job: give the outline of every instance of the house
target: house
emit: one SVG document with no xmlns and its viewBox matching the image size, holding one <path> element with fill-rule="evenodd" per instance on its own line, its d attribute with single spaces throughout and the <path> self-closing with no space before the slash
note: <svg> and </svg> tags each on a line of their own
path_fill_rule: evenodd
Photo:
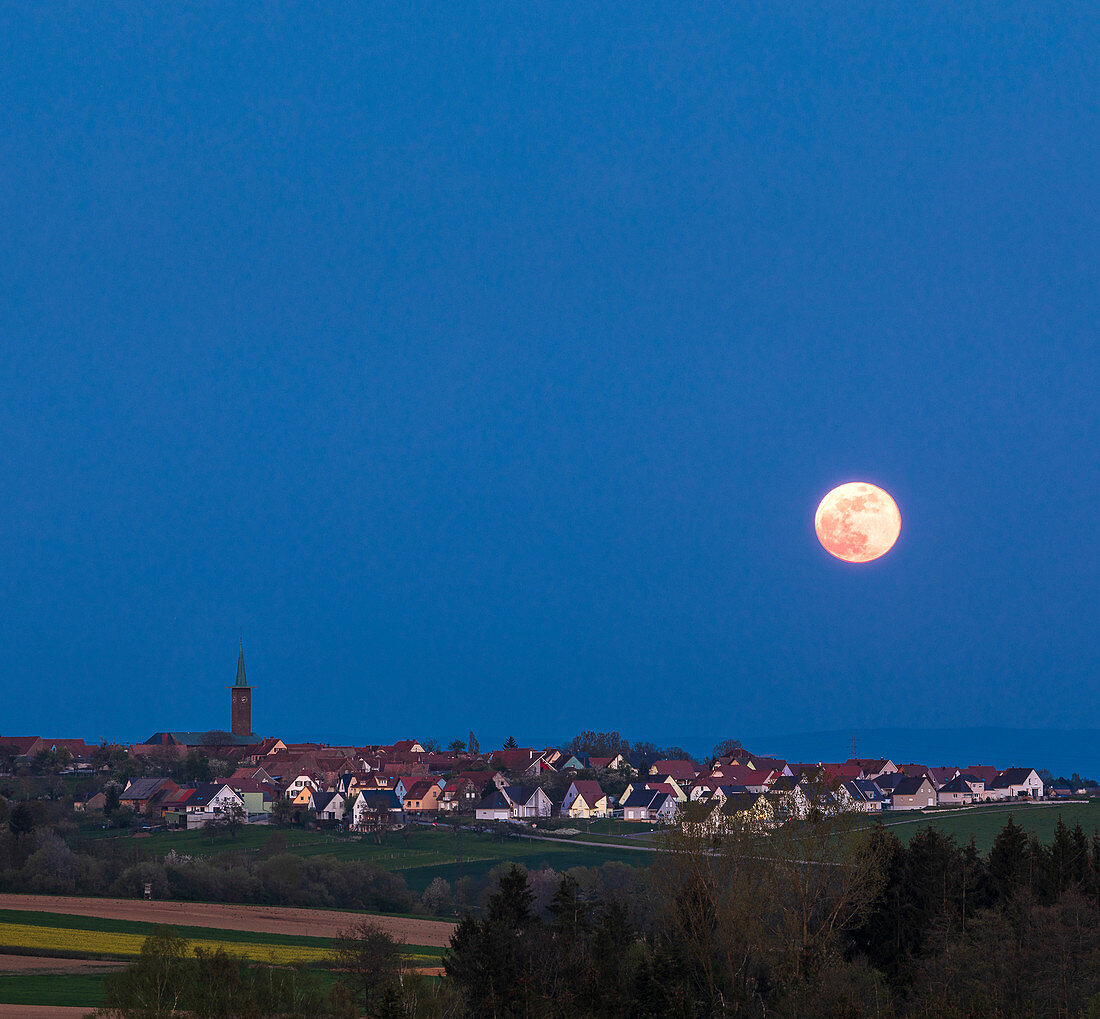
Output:
<svg viewBox="0 0 1100 1019">
<path fill-rule="evenodd" d="M 242 800 L 246 810 L 250 815 L 257 814 L 269 813 L 275 801 L 281 797 L 281 793 L 274 784 L 253 779 L 239 779 L 235 781 L 229 780 L 227 782 Z"/>
<path fill-rule="evenodd" d="M 428 779 L 423 779 L 413 783 L 406 792 L 402 800 L 406 814 L 437 812 L 439 808 L 438 804 L 443 791 L 439 783 Z"/>
<path fill-rule="evenodd" d="M 570 785 L 562 804 L 562 815 L 578 818 L 605 817 L 611 812 L 607 798 L 598 782 L 590 780 L 576 780 Z"/>
<path fill-rule="evenodd" d="M 1071 783 L 1063 778 L 1058 778 L 1046 790 L 1048 796 L 1058 799 L 1065 799 L 1071 797 L 1073 794 Z"/>
<path fill-rule="evenodd" d="M 905 776 L 893 786 L 890 798 L 890 806 L 892 810 L 912 810 L 935 806 L 937 801 L 937 794 L 935 788 L 927 776 L 911 777 Z"/>
<path fill-rule="evenodd" d="M 974 802 L 974 790 L 970 783 L 966 781 L 964 776 L 957 775 L 937 788 L 937 800 L 940 805 L 968 805 Z"/>
<path fill-rule="evenodd" d="M 659 792 L 668 792 L 670 796 L 674 798 L 677 803 L 687 803 L 687 794 L 679 783 L 669 775 L 657 775 L 657 781 L 653 781 L 650 776 L 645 783 L 647 789 L 655 789 Z"/>
<path fill-rule="evenodd" d="M 511 804 L 511 816 L 516 819 L 521 819 L 543 817 L 550 817 L 552 812 L 552 804 L 549 798 L 541 787 L 516 785 L 507 787 L 501 791 L 504 796 Z"/>
<path fill-rule="evenodd" d="M 650 789 L 638 788 L 622 800 L 623 816 L 624 821 L 654 822 L 659 821 L 671 821 L 675 818 L 679 805 L 675 798 L 668 793 Z"/>
<path fill-rule="evenodd" d="M 580 753 L 575 754 L 563 755 L 556 766 L 557 771 L 580 771 L 589 768 L 589 759 L 587 755 Z"/>
<path fill-rule="evenodd" d="M 938 789 L 942 786 L 950 782 L 961 774 L 960 769 L 953 767 L 932 767 L 927 769 L 926 773 L 930 780 Z"/>
<path fill-rule="evenodd" d="M 771 784 L 767 790 L 769 800 L 775 805 L 782 805 L 783 813 L 790 817 L 803 818 L 808 816 L 811 803 L 806 791 L 806 787 L 801 777 L 787 776 L 779 776 Z M 745 791 L 754 791 L 750 789 Z"/>
<path fill-rule="evenodd" d="M 816 766 L 823 772 L 827 783 L 833 785 L 856 779 L 862 779 L 867 777 L 861 765 L 856 763 L 820 763 Z M 893 774 L 888 771 L 880 774 Z"/>
<path fill-rule="evenodd" d="M 837 791 L 837 803 L 841 810 L 863 812 L 877 812 L 882 810 L 886 800 L 885 796 L 876 781 L 869 779 L 856 779 L 841 783 Z"/>
<path fill-rule="evenodd" d="M 787 761 L 780 759 L 751 755 L 746 755 L 745 762 L 757 770 L 770 770 L 782 777 L 793 777 L 793 772 Z M 740 763 L 731 761 L 730 763 Z"/>
<path fill-rule="evenodd" d="M 405 814 L 401 801 L 392 790 L 367 790 L 359 792 L 352 804 L 352 825 L 356 830 L 363 831 L 378 830 L 392 825 L 405 823 Z"/>
<path fill-rule="evenodd" d="M 971 789 L 974 803 L 982 802 L 986 799 L 985 786 L 985 782 L 983 778 L 966 773 L 962 773 L 960 777 Z"/>
<path fill-rule="evenodd" d="M 502 790 L 496 789 L 477 804 L 475 810 L 475 816 L 477 820 L 496 821 L 506 821 L 511 819 L 512 813 L 512 805 Z"/>
<path fill-rule="evenodd" d="M 490 756 L 490 764 L 495 768 L 499 768 L 509 773 L 533 777 L 538 777 L 544 769 L 545 760 L 542 752 L 529 748 L 494 750 Z"/>
<path fill-rule="evenodd" d="M 780 776 L 770 768 L 757 768 L 744 765 L 723 765 L 712 769 L 709 779 L 701 780 L 722 785 L 731 785 L 744 786 L 747 790 L 758 793 L 766 791 L 774 780 Z"/>
<path fill-rule="evenodd" d="M 654 761 L 650 768 L 650 774 L 654 776 L 670 776 L 683 786 L 689 786 L 695 779 L 700 769 L 692 760 L 660 760 Z"/>
<path fill-rule="evenodd" d="M 82 800 L 78 799 L 73 802 L 73 809 L 76 811 L 103 811 L 106 805 L 106 795 L 102 792 L 97 792 Z"/>
<path fill-rule="evenodd" d="M 624 759 L 621 754 L 616 754 L 610 757 L 599 757 L 589 756 L 589 766 L 597 770 L 615 770 L 621 768 L 624 763 Z"/>
<path fill-rule="evenodd" d="M 865 759 L 849 758 L 846 764 L 858 766 L 862 770 L 864 778 L 874 779 L 884 774 L 897 773 L 900 769 L 891 761 L 887 759 Z"/>
<path fill-rule="evenodd" d="M 708 804 L 699 804 L 704 810 L 703 820 L 699 822 L 704 830 L 717 831 L 733 828 L 744 828 L 760 830 L 770 827 L 775 822 L 775 812 L 774 805 L 765 795 L 746 792 L 729 796 L 720 804 L 715 800 Z"/>
<path fill-rule="evenodd" d="M 927 775 L 923 773 L 916 775 L 910 776 L 904 770 L 899 772 L 883 774 L 871 781 L 879 788 L 883 795 L 888 800 L 892 795 L 895 787 L 906 778 L 927 778 Z"/>
<path fill-rule="evenodd" d="M 439 785 L 441 791 L 446 782 L 440 779 L 430 778 L 426 775 L 403 775 L 398 777 L 396 782 L 393 788 L 395 792 L 402 800 L 406 799 L 414 786 L 423 781 L 429 781 L 435 784 Z"/>
<path fill-rule="evenodd" d="M 243 799 L 234 792 L 226 783 L 199 783 L 186 789 L 179 789 L 173 798 L 165 803 L 165 817 L 171 816 L 174 822 L 185 828 L 201 827 L 208 822 L 217 818 L 222 812 L 237 807 L 243 812 L 245 808 Z M 187 792 L 185 797 L 178 795 Z"/>
<path fill-rule="evenodd" d="M 327 821 L 342 821 L 346 811 L 346 799 L 340 792 L 325 792 L 316 794 L 314 802 L 314 807 L 317 819 Z"/>
<path fill-rule="evenodd" d="M 314 792 L 318 791 L 320 787 L 319 783 L 310 773 L 300 773 L 287 785 L 284 793 L 287 798 L 295 801 L 302 792 L 302 790 L 307 788 Z"/>
<path fill-rule="evenodd" d="M 1033 768 L 1008 768 L 997 776 L 992 785 L 992 790 L 997 793 L 1004 789 L 1004 795 L 998 797 L 1004 799 L 1039 799 L 1043 797 L 1044 783 Z"/>
<path fill-rule="evenodd" d="M 291 790 L 287 790 L 286 796 L 290 801 L 292 806 L 296 808 L 313 809 L 317 792 L 315 788 L 311 785 L 305 785 L 300 788 L 296 794 L 291 795 Z"/>
<path fill-rule="evenodd" d="M 142 778 L 130 780 L 119 797 L 119 807 L 127 807 L 139 813 L 146 814 L 156 813 L 159 806 L 168 796 L 178 790 L 179 786 L 169 778 Z"/>
<path fill-rule="evenodd" d="M 390 749 L 390 753 L 407 754 L 425 754 L 425 749 L 417 740 L 401 740 L 394 743 Z"/>
<path fill-rule="evenodd" d="M 468 779 L 456 778 L 447 783 L 442 790 L 438 806 L 441 811 L 466 813 L 474 810 L 481 797 L 482 787 Z"/>
</svg>

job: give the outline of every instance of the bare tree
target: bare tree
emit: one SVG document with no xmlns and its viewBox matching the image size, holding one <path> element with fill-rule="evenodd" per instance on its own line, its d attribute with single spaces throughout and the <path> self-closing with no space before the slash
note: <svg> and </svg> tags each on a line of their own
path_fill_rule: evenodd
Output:
<svg viewBox="0 0 1100 1019">
<path fill-rule="evenodd" d="M 343 981 L 356 999 L 362 1002 L 363 1009 L 370 1013 L 372 1005 L 386 990 L 399 982 L 405 967 L 402 952 L 405 943 L 399 941 L 367 919 L 361 919 L 340 932 L 333 948 L 333 961 L 343 973 Z"/>
</svg>

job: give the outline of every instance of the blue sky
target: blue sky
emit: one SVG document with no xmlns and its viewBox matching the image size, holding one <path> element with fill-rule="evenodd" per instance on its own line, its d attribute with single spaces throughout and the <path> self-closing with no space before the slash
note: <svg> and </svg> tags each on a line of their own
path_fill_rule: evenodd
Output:
<svg viewBox="0 0 1100 1019">
<path fill-rule="evenodd" d="M 6 701 L 0 731 L 137 739 L 156 729 L 224 727 L 242 631 L 259 732 L 451 739 L 468 731 L 565 738 L 586 727 L 660 739 L 873 726 L 1088 726 L 1097 708 L 1098 501 L 1100 16 L 1095 8 L 1037 4 L 801 5 L 267 5 L 221 3 L 135 9 L 131 5 L 17 4 L 0 9 L 0 309 L 4 355 L 0 362 L 0 641 Z M 830 558 L 814 540 L 813 509 L 827 489 L 853 478 L 881 484 L 900 504 L 903 536 L 888 557 L 858 568 Z"/>
</svg>

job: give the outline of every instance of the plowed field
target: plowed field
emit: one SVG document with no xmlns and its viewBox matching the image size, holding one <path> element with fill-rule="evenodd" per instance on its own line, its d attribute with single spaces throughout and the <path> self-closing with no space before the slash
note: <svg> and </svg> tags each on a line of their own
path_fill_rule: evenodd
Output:
<svg viewBox="0 0 1100 1019">
<path fill-rule="evenodd" d="M 9 894 L 0 894 L 0 909 L 38 911 L 165 924 L 180 927 L 191 926 L 332 938 L 360 917 L 366 917 L 395 938 L 411 944 L 438 947 L 446 947 L 456 925 L 443 921 L 310 909 L 222 904 Z"/>
</svg>

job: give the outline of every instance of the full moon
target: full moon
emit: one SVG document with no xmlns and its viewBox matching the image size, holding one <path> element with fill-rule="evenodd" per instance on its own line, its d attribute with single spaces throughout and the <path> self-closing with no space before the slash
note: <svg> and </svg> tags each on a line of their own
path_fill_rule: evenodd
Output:
<svg viewBox="0 0 1100 1019">
<path fill-rule="evenodd" d="M 847 562 L 858 563 L 869 562 L 882 556 L 892 548 L 900 533 L 901 520 L 899 510 L 893 498 L 881 488 L 864 482 L 850 482 L 833 489 L 821 500 L 815 515 L 815 530 L 821 545 L 832 555 Z"/>
</svg>

